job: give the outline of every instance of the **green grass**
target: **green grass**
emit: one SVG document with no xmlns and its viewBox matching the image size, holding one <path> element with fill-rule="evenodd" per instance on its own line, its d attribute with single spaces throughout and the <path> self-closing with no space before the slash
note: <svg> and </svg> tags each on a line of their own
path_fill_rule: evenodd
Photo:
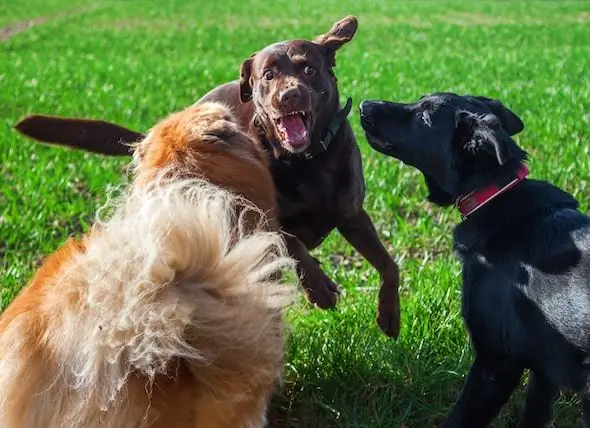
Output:
<svg viewBox="0 0 590 428">
<path fill-rule="evenodd" d="M 527 127 L 517 140 L 531 153 L 531 176 L 551 180 L 574 194 L 588 212 L 590 164 L 588 133 L 590 117 L 590 3 L 566 1 L 520 2 L 459 1 L 419 2 L 360 0 L 234 1 L 176 0 L 164 1 L 0 0 L 0 28 L 44 16 L 45 21 L 0 43 L 0 251 L 1 263 L 0 310 L 5 307 L 31 276 L 40 257 L 56 249 L 68 235 L 85 230 L 112 187 L 122 183 L 126 161 L 42 146 L 20 137 L 10 128 L 20 117 L 32 112 L 101 118 L 144 131 L 168 113 L 192 103 L 212 87 L 237 77 L 241 60 L 268 43 L 286 38 L 309 37 L 327 31 L 335 19 L 354 13 L 361 19 L 357 37 L 338 54 L 337 72 L 342 96 L 352 96 L 356 105 L 364 98 L 384 98 L 408 101 L 428 92 L 444 90 L 498 97 L 522 117 Z M 388 247 L 401 265 L 403 280 L 402 332 L 398 342 L 385 339 L 374 322 L 377 274 L 335 233 L 315 252 L 326 270 L 345 290 L 337 311 L 314 310 L 303 302 L 289 314 L 293 325 L 284 385 L 272 404 L 275 427 L 429 427 L 438 425 L 452 406 L 472 357 L 460 315 L 459 264 L 451 253 L 450 231 L 459 218 L 455 211 L 437 209 L 425 202 L 425 188 L 417 172 L 368 149 L 355 113 L 350 116 L 362 150 L 368 191 L 366 205 Z M 574 400 L 561 399 L 557 409 L 557 427 L 578 427 L 579 409 Z M 500 427 L 516 416 L 522 396 L 515 396 L 495 426 Z"/>
</svg>

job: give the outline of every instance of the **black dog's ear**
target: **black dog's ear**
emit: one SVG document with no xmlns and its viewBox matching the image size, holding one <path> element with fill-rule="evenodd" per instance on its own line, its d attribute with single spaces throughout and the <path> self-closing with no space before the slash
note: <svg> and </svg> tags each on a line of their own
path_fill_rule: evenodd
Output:
<svg viewBox="0 0 590 428">
<path fill-rule="evenodd" d="M 330 30 L 330 31 L 315 38 L 314 43 L 321 45 L 327 50 L 327 53 L 331 60 L 331 65 L 335 67 L 335 54 L 337 50 L 353 39 L 358 27 L 358 19 L 354 16 L 348 16 L 335 23 Z"/>
<path fill-rule="evenodd" d="M 495 157 L 498 164 L 503 165 L 513 157 L 518 147 L 512 138 L 504 131 L 503 127 L 499 126 L 497 117 L 493 115 L 480 116 L 466 111 L 461 111 L 457 113 L 456 122 L 456 140 L 461 145 L 461 149 L 473 153 L 482 152 Z"/>
<path fill-rule="evenodd" d="M 506 132 L 511 136 L 516 135 L 524 129 L 524 124 L 521 119 L 501 102 L 498 100 L 487 98 L 488 97 L 477 96 L 476 99 L 487 105 L 487 106 L 498 119 Z"/>
<path fill-rule="evenodd" d="M 239 85 L 240 91 L 240 98 L 241 102 L 245 103 L 251 100 L 252 96 L 251 73 L 252 75 L 252 65 L 255 55 L 253 55 L 247 59 L 241 64 Z"/>
</svg>

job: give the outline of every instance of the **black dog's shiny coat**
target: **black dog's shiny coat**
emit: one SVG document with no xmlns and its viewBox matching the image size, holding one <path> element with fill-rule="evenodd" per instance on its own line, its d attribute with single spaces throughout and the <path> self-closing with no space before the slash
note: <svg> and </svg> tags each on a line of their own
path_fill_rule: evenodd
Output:
<svg viewBox="0 0 590 428">
<path fill-rule="evenodd" d="M 444 423 L 445 427 L 485 427 L 491 423 L 517 386 L 525 369 L 530 370 L 526 401 L 518 427 L 544 427 L 552 420 L 553 404 L 561 389 L 573 390 L 582 394 L 584 426 L 590 427 L 589 371 L 590 367 L 590 218 L 577 210 L 578 204 L 569 194 L 544 181 L 527 179 L 485 204 L 457 226 L 454 233 L 454 246 L 463 263 L 463 284 L 462 313 L 473 343 L 476 357 L 463 390 L 452 412 Z M 520 119 L 498 101 L 480 97 L 463 97 L 445 92 L 424 97 L 417 104 L 399 104 L 368 100 L 361 105 L 361 121 L 369 142 L 374 149 L 412 165 L 423 173 L 430 193 L 429 199 L 441 206 L 449 205 L 460 196 L 511 176 L 527 156 L 510 137 L 524 128 Z"/>
</svg>

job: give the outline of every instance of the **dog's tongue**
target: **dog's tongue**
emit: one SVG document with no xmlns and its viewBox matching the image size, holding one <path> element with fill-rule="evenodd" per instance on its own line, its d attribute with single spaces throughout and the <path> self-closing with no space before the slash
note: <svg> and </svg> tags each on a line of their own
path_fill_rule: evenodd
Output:
<svg viewBox="0 0 590 428">
<path fill-rule="evenodd" d="M 279 129 L 284 135 L 286 142 L 290 143 L 301 144 L 306 142 L 307 138 L 307 130 L 304 124 L 302 118 L 297 114 L 282 117 L 278 122 Z"/>
</svg>

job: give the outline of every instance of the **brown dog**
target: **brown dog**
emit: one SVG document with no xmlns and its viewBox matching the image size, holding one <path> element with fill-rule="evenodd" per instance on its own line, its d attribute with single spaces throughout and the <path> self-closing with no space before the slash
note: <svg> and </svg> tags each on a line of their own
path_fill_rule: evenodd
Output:
<svg viewBox="0 0 590 428">
<path fill-rule="evenodd" d="M 300 279 L 310 301 L 323 308 L 334 307 L 338 291 L 337 286 L 324 273 L 308 251 L 320 245 L 326 236 L 335 228 L 379 271 L 382 283 L 379 295 L 378 324 L 387 335 L 397 337 L 399 330 L 399 272 L 397 266 L 380 241 L 371 219 L 363 208 L 365 189 L 360 152 L 350 125 L 346 118 L 350 110 L 350 100 L 344 109 L 340 109 L 338 89 L 334 69 L 336 51 L 352 39 L 357 29 L 357 19 L 351 16 L 336 23 L 329 32 L 312 41 L 294 40 L 273 44 L 256 53 L 242 64 L 240 80 L 225 84 L 208 93 L 198 102 L 219 101 L 232 107 L 244 128 L 271 157 L 270 169 L 278 192 L 279 223 L 285 233 L 290 254 L 297 260 Z M 103 154 L 120 155 L 128 153 L 127 144 L 141 138 L 141 134 L 105 122 L 37 116 L 29 116 L 16 126 L 22 133 L 38 140 L 76 147 Z"/>
<path fill-rule="evenodd" d="M 174 114 L 157 125 L 135 149 L 136 175 L 134 184 L 114 207 L 114 214 L 79 240 L 72 239 L 45 261 L 35 276 L 0 317 L 0 426 L 4 428 L 126 427 L 177 428 L 260 428 L 265 426 L 266 407 L 281 371 L 284 345 L 281 309 L 291 300 L 293 288 L 276 280 L 285 267 L 293 266 L 273 218 L 276 197 L 264 155 L 242 130 L 226 106 L 204 103 Z"/>
</svg>

